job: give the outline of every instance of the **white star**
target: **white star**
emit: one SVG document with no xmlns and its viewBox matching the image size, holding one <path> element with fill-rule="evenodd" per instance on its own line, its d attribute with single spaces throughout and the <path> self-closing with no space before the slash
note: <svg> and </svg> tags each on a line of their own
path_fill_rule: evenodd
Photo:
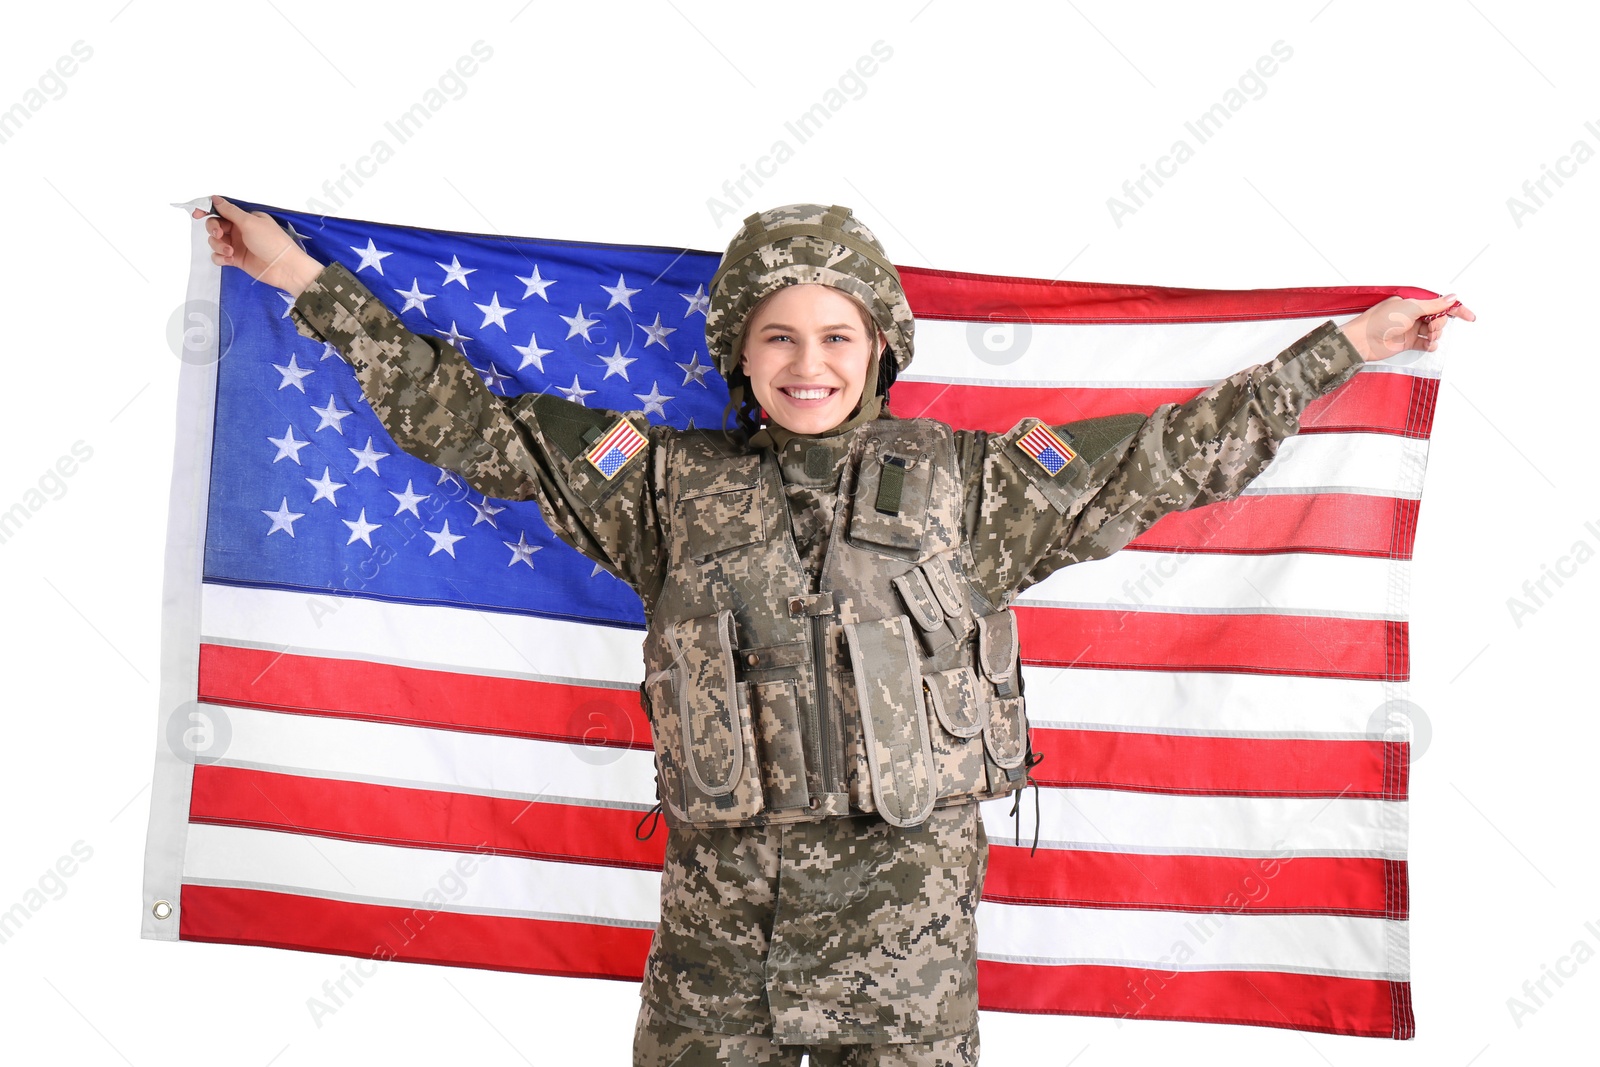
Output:
<svg viewBox="0 0 1600 1067">
<path fill-rule="evenodd" d="M 466 275 L 476 271 L 476 268 L 465 268 L 460 265 L 458 257 L 453 256 L 451 265 L 436 262 L 435 264 L 446 271 L 446 278 L 442 285 L 447 285 L 452 281 L 459 282 L 465 288 L 470 289 Z"/>
<path fill-rule="evenodd" d="M 566 396 L 568 400 L 573 401 L 583 406 L 583 397 L 591 395 L 596 391 L 582 389 L 578 379 L 575 374 L 572 387 L 557 387 L 557 390 Z"/>
<path fill-rule="evenodd" d="M 279 318 L 287 318 L 297 299 L 286 292 L 279 291 L 277 295 L 286 302 L 285 309 Z"/>
<path fill-rule="evenodd" d="M 379 475 L 378 463 L 382 458 L 386 458 L 391 454 L 384 452 L 377 452 L 372 447 L 372 437 L 369 436 L 363 450 L 357 450 L 352 448 L 348 450 L 358 459 L 358 465 L 352 473 L 358 473 L 363 469 L 370 469 L 375 475 Z"/>
<path fill-rule="evenodd" d="M 478 309 L 483 312 L 485 317 L 480 329 L 487 326 L 492 322 L 504 331 L 505 327 L 504 317 L 517 309 L 499 306 L 497 292 L 492 295 L 490 305 L 474 304 Z"/>
<path fill-rule="evenodd" d="M 709 296 L 705 291 L 705 287 L 702 283 L 694 294 L 678 294 L 688 302 L 688 308 L 685 313 L 685 319 L 697 312 L 705 315 L 709 308 L 710 300 Z"/>
<path fill-rule="evenodd" d="M 307 445 L 310 441 L 299 441 L 294 438 L 292 423 L 287 429 L 284 438 L 268 438 L 269 442 L 277 446 L 278 451 L 273 460 L 273 464 L 284 458 L 291 458 L 295 463 L 300 464 L 298 456 L 299 450 Z"/>
<path fill-rule="evenodd" d="M 325 360 L 331 357 L 340 355 L 338 349 L 330 343 L 324 342 L 322 351 L 319 357 L 319 361 Z"/>
<path fill-rule="evenodd" d="M 370 266 L 374 268 L 379 275 L 383 275 L 382 259 L 394 253 L 390 252 L 380 252 L 375 246 L 371 237 L 365 249 L 355 246 L 349 246 L 351 250 L 359 253 L 361 257 L 360 263 L 356 269 L 356 273 Z"/>
<path fill-rule="evenodd" d="M 661 317 L 658 312 L 653 325 L 639 325 L 639 328 L 646 332 L 649 338 L 646 343 L 646 347 L 652 344 L 660 344 L 664 349 L 668 347 L 666 343 L 666 336 L 673 332 L 677 332 L 675 328 L 661 326 Z"/>
<path fill-rule="evenodd" d="M 429 499 L 427 495 L 414 494 L 412 480 L 408 479 L 407 485 L 403 493 L 388 491 L 398 502 L 398 507 L 394 515 L 398 515 L 405 511 L 410 511 L 420 519 L 420 515 L 416 506 L 419 502 Z"/>
<path fill-rule="evenodd" d="M 326 408 L 318 408 L 313 405 L 310 409 L 319 415 L 319 424 L 315 429 L 319 431 L 331 427 L 342 435 L 342 420 L 351 415 L 351 411 L 341 409 L 337 407 L 334 397 L 331 393 Z"/>
<path fill-rule="evenodd" d="M 428 536 L 434 540 L 434 547 L 429 551 L 429 556 L 441 551 L 447 552 L 451 557 L 455 559 L 454 544 L 463 539 L 465 535 L 454 535 L 450 533 L 447 519 L 443 525 L 442 530 L 438 532 L 422 531 Z"/>
<path fill-rule="evenodd" d="M 618 374 L 628 381 L 627 366 L 638 359 L 625 357 L 621 352 L 620 344 L 616 344 L 613 356 L 607 357 L 602 354 L 600 358 L 605 364 L 607 369 L 603 379 L 608 379 L 614 374 Z"/>
<path fill-rule="evenodd" d="M 464 353 L 464 341 L 472 339 L 458 331 L 455 321 L 452 319 L 449 331 L 434 330 L 434 332 L 443 337 L 455 348 Z"/>
<path fill-rule="evenodd" d="M 472 526 L 477 526 L 481 522 L 488 522 L 493 528 L 498 528 L 493 517 L 507 509 L 491 504 L 486 497 L 481 503 L 469 501 L 469 505 L 477 512 Z"/>
<path fill-rule="evenodd" d="M 290 236 L 303 250 L 308 236 L 300 233 L 294 228 L 292 221 L 286 219 L 280 221 Z"/>
<path fill-rule="evenodd" d="M 690 364 L 677 363 L 676 365 L 685 371 L 685 377 L 682 385 L 688 385 L 692 381 L 708 388 L 703 380 L 706 373 L 713 369 L 711 365 L 699 363 L 698 352 L 692 356 Z"/>
<path fill-rule="evenodd" d="M 608 575 L 611 573 L 599 564 L 595 563 L 592 567 L 590 577 L 591 579 L 597 576 L 604 574 Z"/>
<path fill-rule="evenodd" d="M 498 371 L 497 367 L 491 362 L 487 372 L 479 372 L 480 377 L 491 391 L 498 387 L 503 391 L 505 382 L 512 380 L 511 376 Z"/>
<path fill-rule="evenodd" d="M 296 355 L 291 353 L 290 362 L 286 365 L 273 365 L 280 373 L 282 379 L 278 387 L 280 390 L 286 387 L 292 386 L 304 393 L 303 379 L 315 372 L 313 369 L 298 367 Z"/>
<path fill-rule="evenodd" d="M 435 485 L 440 485 L 453 484 L 465 488 L 456 472 L 446 469 L 441 469 Z"/>
<path fill-rule="evenodd" d="M 539 348 L 535 336 L 531 334 L 528 346 L 512 346 L 516 351 L 522 354 L 523 360 L 517 370 L 523 369 L 531 364 L 535 365 L 540 372 L 544 372 L 542 361 L 544 356 L 550 354 L 553 350 Z"/>
<path fill-rule="evenodd" d="M 345 483 L 337 483 L 332 481 L 330 475 L 330 468 L 325 466 L 325 472 L 320 480 L 308 478 L 306 479 L 316 490 L 312 503 L 324 499 L 337 506 L 336 491 L 345 487 Z"/>
<path fill-rule="evenodd" d="M 580 304 L 574 317 L 560 316 L 570 327 L 566 340 L 581 334 L 586 342 L 590 340 L 589 330 L 601 320 L 585 318 L 581 304 Z"/>
<path fill-rule="evenodd" d="M 619 274 L 618 283 L 615 287 L 601 286 L 611 297 L 611 302 L 607 305 L 608 309 L 620 303 L 631 312 L 631 296 L 641 292 L 641 289 L 634 289 L 626 287 L 623 275 Z"/>
<path fill-rule="evenodd" d="M 371 547 L 370 532 L 379 528 L 383 525 L 366 522 L 364 507 L 355 521 L 347 520 L 341 520 L 351 531 L 347 544 L 352 544 L 359 539 Z"/>
<path fill-rule="evenodd" d="M 269 538 L 272 533 L 282 530 L 294 538 L 293 522 L 303 517 L 303 513 L 293 513 L 288 510 L 286 497 L 284 497 L 277 512 L 261 509 L 261 512 L 272 520 L 272 525 L 267 534 Z"/>
<path fill-rule="evenodd" d="M 517 280 L 523 282 L 527 287 L 523 296 L 525 300 L 529 297 L 536 294 L 548 303 L 548 297 L 544 291 L 551 285 L 556 284 L 556 280 L 544 280 L 540 275 L 539 269 L 536 264 L 530 277 L 515 276 Z"/>
<path fill-rule="evenodd" d="M 665 417 L 664 408 L 664 402 L 674 399 L 674 397 L 660 394 L 659 389 L 659 381 L 652 383 L 652 390 L 648 395 L 642 394 L 634 394 L 644 405 L 643 411 L 646 416 L 652 413 Z"/>
<path fill-rule="evenodd" d="M 414 276 L 413 285 L 410 290 L 395 289 L 394 291 L 405 297 L 406 301 L 401 310 L 401 314 L 413 308 L 421 310 L 426 317 L 425 300 L 436 298 L 436 294 L 426 294 L 421 292 L 418 279 Z"/>
<path fill-rule="evenodd" d="M 519 542 L 515 544 L 508 542 L 501 542 L 512 551 L 512 557 L 507 566 L 513 566 L 518 562 L 524 562 L 532 571 L 531 555 L 541 550 L 543 546 L 528 544 L 525 539 L 525 532 L 519 532 Z"/>
</svg>

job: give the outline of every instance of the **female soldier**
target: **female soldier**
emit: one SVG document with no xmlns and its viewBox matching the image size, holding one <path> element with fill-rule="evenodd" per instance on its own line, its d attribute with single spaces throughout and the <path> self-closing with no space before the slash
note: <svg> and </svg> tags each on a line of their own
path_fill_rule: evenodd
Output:
<svg viewBox="0 0 1600 1067">
<path fill-rule="evenodd" d="M 643 696 L 655 743 L 658 797 L 669 827 L 658 926 L 646 967 L 634 1051 L 636 1065 L 795 1064 L 809 1050 L 814 1064 L 966 1065 L 978 1062 L 975 912 L 988 862 L 977 802 L 1021 789 L 1031 763 L 1011 599 L 1061 566 L 1114 553 L 1166 513 L 1235 497 L 1267 465 L 1307 404 L 1350 378 L 1366 360 L 1437 345 L 1445 314 L 1474 318 L 1459 302 L 1388 299 L 1341 329 L 1326 321 L 1269 362 L 1240 372 L 1182 405 L 1052 427 L 1027 418 L 1006 435 L 952 430 L 936 420 L 896 420 L 884 407 L 890 384 L 912 359 L 913 320 L 897 272 L 872 234 L 844 208 L 794 204 L 749 216 L 725 253 L 712 284 L 706 343 L 729 387 L 738 427 L 728 432 L 684 431 L 542 395 L 496 396 L 450 345 L 409 332 L 344 266 L 314 262 L 268 217 L 213 198 L 221 217 L 206 219 L 214 259 L 290 292 L 297 329 L 343 353 L 397 444 L 459 474 L 485 496 L 536 500 L 553 531 L 636 589 L 647 616 Z"/>
</svg>

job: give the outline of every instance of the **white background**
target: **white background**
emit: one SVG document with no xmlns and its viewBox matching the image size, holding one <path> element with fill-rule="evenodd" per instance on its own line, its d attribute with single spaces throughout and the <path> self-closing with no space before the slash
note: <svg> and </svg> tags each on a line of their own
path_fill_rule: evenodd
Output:
<svg viewBox="0 0 1600 1067">
<path fill-rule="evenodd" d="M 954 1 L 793 5 L 791 15 L 726 2 L 339 5 L 300 0 L 193 3 L 112 0 L 11 10 L 0 46 L 0 110 L 17 102 L 80 39 L 94 54 L 0 148 L 7 215 L 0 278 L 10 339 L 0 511 L 12 506 L 80 440 L 93 455 L 0 549 L 6 628 L 3 910 L 80 841 L 93 855 L 0 949 L 6 1058 L 79 1063 L 626 1063 L 637 1002 L 635 985 L 389 963 L 320 1028 L 306 1007 L 344 960 L 292 951 L 138 940 L 141 865 L 155 737 L 162 547 L 179 363 L 167 342 L 168 320 L 185 295 L 190 223 L 167 203 L 214 192 L 296 209 L 323 191 L 480 38 L 494 54 L 443 109 L 333 213 L 458 230 L 721 249 L 746 211 L 801 199 L 854 206 L 902 264 L 1033 276 L 1215 287 L 1393 283 L 1459 292 L 1481 321 L 1451 324 L 1414 568 L 1412 694 L 1432 728 L 1412 778 L 1413 959 L 1419 1037 L 1410 1044 L 1251 1028 L 984 1013 L 985 1063 L 1501 1064 L 1591 1059 L 1600 962 L 1587 961 L 1518 1026 L 1506 1001 L 1582 942 L 1600 952 L 1593 838 L 1595 595 L 1600 588 L 1600 506 L 1594 486 L 1594 248 L 1599 162 L 1585 163 L 1518 225 L 1506 201 L 1581 140 L 1600 150 L 1594 12 L 1575 4 L 1358 2 L 963 5 Z M 1119 228 L 1106 204 L 1281 39 L 1294 53 L 1230 122 Z M 706 206 L 880 39 L 893 55 L 843 108 L 729 218 Z M 1582 543 L 1562 587 L 1517 625 L 1506 601 Z"/>
</svg>

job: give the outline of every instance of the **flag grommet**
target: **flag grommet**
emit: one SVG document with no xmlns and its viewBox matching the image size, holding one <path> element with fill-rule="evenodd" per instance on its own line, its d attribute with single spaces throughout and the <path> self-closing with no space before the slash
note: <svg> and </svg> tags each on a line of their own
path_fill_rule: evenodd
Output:
<svg viewBox="0 0 1600 1067">
<path fill-rule="evenodd" d="M 164 920 L 170 918 L 173 913 L 173 908 L 169 901 L 162 899 L 154 902 L 151 909 L 152 913 L 157 920 Z"/>
</svg>

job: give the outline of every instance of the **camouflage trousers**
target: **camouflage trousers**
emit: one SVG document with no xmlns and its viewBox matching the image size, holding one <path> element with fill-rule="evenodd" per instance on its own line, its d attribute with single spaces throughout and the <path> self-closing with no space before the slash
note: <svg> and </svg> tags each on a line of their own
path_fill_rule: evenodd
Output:
<svg viewBox="0 0 1600 1067">
<path fill-rule="evenodd" d="M 758 1038 L 785 1055 L 799 1046 L 914 1045 L 970 1049 L 971 1060 L 945 1057 L 952 1063 L 977 1062 L 976 928 L 974 918 L 988 864 L 987 842 L 976 803 L 937 809 L 917 828 L 898 828 L 873 814 L 782 826 L 669 830 L 661 888 L 661 915 L 646 964 L 641 994 L 650 1013 L 640 1013 L 640 1036 L 667 1033 L 647 1025 L 650 1015 L 677 1028 L 668 1044 L 701 1041 L 709 1049 L 722 1037 Z M 831 1062 L 936 1063 L 940 1059 L 857 1060 Z M 798 1058 L 749 1061 L 793 1064 Z"/>
<path fill-rule="evenodd" d="M 853 1044 L 826 1046 L 779 1045 L 764 1036 L 709 1033 L 672 1023 L 651 1011 L 648 1002 L 642 1002 L 634 1037 L 633 1067 L 753 1067 L 757 1065 L 799 1067 L 804 1055 L 810 1067 L 976 1067 L 979 1061 L 979 1038 L 976 1026 L 967 1034 L 927 1042 L 892 1044 Z"/>
</svg>

